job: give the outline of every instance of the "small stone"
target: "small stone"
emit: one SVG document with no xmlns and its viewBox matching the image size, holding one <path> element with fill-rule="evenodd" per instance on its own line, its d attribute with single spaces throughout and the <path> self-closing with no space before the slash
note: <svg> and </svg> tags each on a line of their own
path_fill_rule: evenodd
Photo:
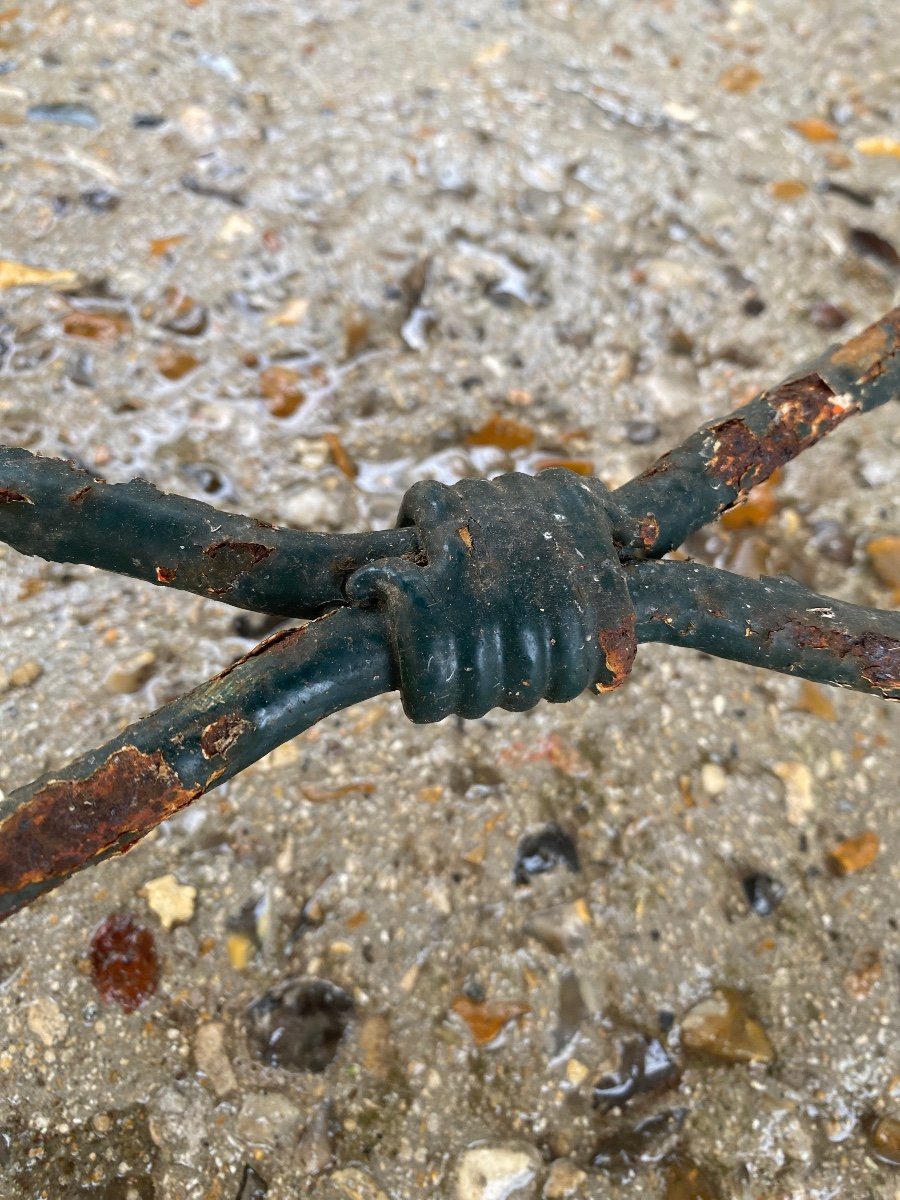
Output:
<svg viewBox="0 0 900 1200">
<path fill-rule="evenodd" d="M 324 1072 L 335 1056 L 354 1009 L 353 999 L 348 992 L 328 980 L 315 978 L 303 978 L 288 981 L 268 991 L 251 1005 L 247 1012 L 248 1038 L 252 1052 L 267 1065 L 295 1071 Z"/>
<path fill-rule="evenodd" d="M 199 337 L 206 331 L 209 321 L 208 309 L 177 287 L 170 287 L 165 291 L 159 316 L 162 328 L 185 337 Z"/>
<path fill-rule="evenodd" d="M 812 791 L 812 774 L 807 764 L 797 761 L 788 761 L 774 764 L 772 771 L 783 783 L 785 790 L 785 798 L 788 822 L 793 825 L 802 825 L 814 810 L 814 801 Z"/>
<path fill-rule="evenodd" d="M 194 1036 L 193 1048 L 195 1060 L 198 1068 L 207 1078 L 217 1097 L 221 1097 L 237 1088 L 237 1080 L 225 1049 L 225 1026 L 218 1022 L 208 1022 L 198 1026 Z"/>
<path fill-rule="evenodd" d="M 183 108 L 176 119 L 177 126 L 186 139 L 195 147 L 200 148 L 213 145 L 220 137 L 220 127 L 212 111 L 199 105 L 191 104 Z"/>
<path fill-rule="evenodd" d="M 121 197 L 115 192 L 107 188 L 98 188 L 81 191 L 79 198 L 88 208 L 95 212 L 104 213 L 115 211 L 121 205 Z"/>
<path fill-rule="evenodd" d="M 334 497 L 317 487 L 308 487 L 285 498 L 282 507 L 283 520 L 288 524 L 298 529 L 317 529 L 323 527 L 336 528 L 340 523 L 341 518 L 338 504 Z"/>
<path fill-rule="evenodd" d="M 67 125 L 90 129 L 95 129 L 99 127 L 100 122 L 95 110 L 86 104 L 77 102 L 56 102 L 32 105 L 27 112 L 28 121 Z"/>
<path fill-rule="evenodd" d="M 359 309 L 348 309 L 344 315 L 344 358 L 348 360 L 353 358 L 369 347 L 372 333 L 372 321 L 370 315 Z"/>
<path fill-rule="evenodd" d="M 725 791 L 727 784 L 727 776 L 721 765 L 713 762 L 706 762 L 701 769 L 701 783 L 704 791 L 710 796 L 719 796 Z"/>
<path fill-rule="evenodd" d="M 493 414 L 483 425 L 466 436 L 466 444 L 470 446 L 490 446 L 509 452 L 530 447 L 535 439 L 535 432 L 532 427 L 517 419 L 499 414 Z"/>
<path fill-rule="evenodd" d="M 700 109 L 692 105 L 687 105 L 670 99 L 661 106 L 662 113 L 672 121 L 682 124 L 690 125 L 697 121 L 700 116 Z"/>
<path fill-rule="evenodd" d="M 68 269 L 58 270 L 46 269 L 7 259 L 0 258 L 0 290 L 22 287 L 45 286 L 65 287 L 74 285 L 78 280 L 76 272 Z"/>
<path fill-rule="evenodd" d="M 487 1046 L 494 1042 L 509 1023 L 530 1012 L 530 1005 L 516 1001 L 494 1001 L 474 1002 L 466 996 L 460 996 L 452 1003 L 452 1009 L 466 1024 L 476 1045 Z"/>
<path fill-rule="evenodd" d="M 108 674 L 105 681 L 106 689 L 115 694 L 131 694 L 140 690 L 155 673 L 157 660 L 154 651 L 146 650 L 113 668 Z"/>
<path fill-rule="evenodd" d="M 574 1200 L 582 1194 L 582 1190 L 588 1179 L 587 1173 L 570 1159 L 557 1159 L 551 1164 L 545 1184 L 541 1195 L 543 1200 Z"/>
<path fill-rule="evenodd" d="M 307 1175 L 317 1175 L 327 1168 L 333 1156 L 334 1146 L 332 1131 L 332 1108 L 330 1100 L 326 1099 L 316 1106 L 299 1142 L 297 1150 L 297 1160 L 300 1167 Z"/>
<path fill-rule="evenodd" d="M 56 1001 L 48 996 L 40 996 L 29 1005 L 27 1012 L 27 1024 L 29 1029 L 48 1047 L 52 1046 L 63 1039 L 67 1031 L 67 1020 Z"/>
<path fill-rule="evenodd" d="M 428 345 L 429 336 L 436 326 L 436 320 L 433 310 L 418 305 L 410 314 L 401 327 L 401 337 L 408 348 L 420 353 L 426 349 Z"/>
<path fill-rule="evenodd" d="M 293 1141 L 302 1122 L 302 1113 L 295 1104 L 282 1094 L 272 1091 L 250 1092 L 244 1099 L 235 1122 L 235 1131 L 239 1137 L 254 1145 L 269 1146 Z"/>
<path fill-rule="evenodd" d="M 866 550 L 871 566 L 881 583 L 892 588 L 900 588 L 900 536 L 888 535 L 870 540 L 867 544 Z"/>
<path fill-rule="evenodd" d="M 796 179 L 784 179 L 770 182 L 767 189 L 769 193 L 774 199 L 784 202 L 790 202 L 800 198 L 808 193 L 808 187 L 803 181 Z"/>
<path fill-rule="evenodd" d="M 745 998 L 733 989 L 722 988 L 693 1006 L 683 1017 L 680 1030 L 682 1045 L 688 1050 L 703 1053 L 721 1061 L 735 1063 L 771 1063 L 775 1057 L 775 1052 L 764 1028 L 757 1018 L 750 1015 Z"/>
<path fill-rule="evenodd" d="M 591 924 L 590 912 L 587 904 L 582 898 L 570 903 L 559 905 L 537 912 L 529 918 L 524 927 L 525 933 L 539 941 L 554 954 L 563 954 L 571 952 L 584 944 Z"/>
<path fill-rule="evenodd" d="M 455 1194 L 456 1200 L 531 1200 L 538 1195 L 537 1187 L 541 1163 L 540 1155 L 531 1146 L 505 1145 L 481 1145 L 466 1150 L 461 1156 L 458 1169 Z"/>
<path fill-rule="evenodd" d="M 833 702 L 825 689 L 809 681 L 801 681 L 800 692 L 796 706 L 797 710 L 805 712 L 831 722 L 835 722 L 837 718 L 837 713 Z"/>
<path fill-rule="evenodd" d="M 817 328 L 828 331 L 835 331 L 843 327 L 849 319 L 848 313 L 841 307 L 827 300 L 818 300 L 811 305 L 808 313 L 809 319 Z"/>
<path fill-rule="evenodd" d="M 262 371 L 259 378 L 260 393 L 265 400 L 269 411 L 275 418 L 286 418 L 292 416 L 305 401 L 305 394 L 299 384 L 299 372 L 282 365 L 272 365 Z"/>
<path fill-rule="evenodd" d="M 216 236 L 218 241 L 226 244 L 230 244 L 244 238 L 252 236 L 256 231 L 256 227 L 252 219 L 239 211 L 228 215 L 221 224 Z"/>
<path fill-rule="evenodd" d="M 90 340 L 102 345 L 111 346 L 116 344 L 120 338 L 131 331 L 132 326 L 130 316 L 125 312 L 110 310 L 76 310 L 68 313 L 63 319 L 62 328 L 65 335 Z"/>
<path fill-rule="evenodd" d="M 577 1059 L 573 1058 L 567 1061 L 566 1066 L 566 1079 L 574 1087 L 580 1087 L 590 1075 L 590 1071 L 589 1067 Z"/>
<path fill-rule="evenodd" d="M 848 248 L 859 256 L 871 259 L 892 271 L 900 269 L 900 254 L 891 242 L 873 230 L 865 227 L 858 226 L 848 229 Z"/>
<path fill-rule="evenodd" d="M 300 324 L 305 320 L 310 306 L 310 301 L 304 297 L 296 297 L 287 301 L 279 311 L 268 318 L 266 324 L 272 326 L 292 326 Z"/>
<path fill-rule="evenodd" d="M 382 1013 L 369 1013 L 360 1022 L 357 1039 L 361 1066 L 369 1074 L 379 1079 L 386 1079 L 394 1056 L 390 1036 L 390 1021 L 387 1015 Z"/>
<path fill-rule="evenodd" d="M 558 991 L 558 1019 L 555 1034 L 555 1054 L 560 1053 L 570 1042 L 589 1013 L 582 990 L 581 983 L 576 973 L 570 969 L 560 971 Z"/>
<path fill-rule="evenodd" d="M 525 835 L 519 841 L 513 875 L 515 883 L 521 885 L 527 884 L 532 876 L 549 871 L 558 865 L 563 864 L 572 872 L 578 872 L 580 868 L 576 846 L 569 835 L 555 822 L 550 822 L 541 829 Z"/>
<path fill-rule="evenodd" d="M 200 1087 L 186 1087 L 180 1071 L 178 1082 L 168 1075 L 169 1081 L 154 1089 L 148 1115 L 150 1137 L 157 1147 L 163 1148 L 170 1161 L 193 1163 L 205 1157 L 209 1143 L 209 1129 L 212 1122 L 212 1103 Z M 141 1036 L 146 1037 L 147 1026 L 137 1025 Z M 173 1039 L 171 1045 L 176 1048 L 180 1039 Z M 229 1131 L 233 1131 L 233 1114 Z"/>
<path fill-rule="evenodd" d="M 886 1165 L 900 1167 L 900 1119 L 889 1116 L 883 1116 L 876 1122 L 869 1133 L 867 1141 L 869 1152 L 877 1161 Z"/>
<path fill-rule="evenodd" d="M 389 1200 L 388 1195 L 368 1172 L 358 1167 L 350 1167 L 335 1172 L 322 1181 L 316 1191 L 317 1200 Z"/>
<path fill-rule="evenodd" d="M 726 91 L 737 94 L 744 94 L 756 88 L 762 80 L 763 76 L 757 67 L 752 64 L 741 63 L 730 67 L 721 74 L 718 81 L 721 88 Z"/>
<path fill-rule="evenodd" d="M 166 123 L 166 117 L 161 114 L 139 112 L 132 115 L 132 127 L 139 129 L 156 129 Z"/>
<path fill-rule="evenodd" d="M 92 355 L 86 351 L 80 351 L 68 359 L 66 366 L 66 377 L 76 386 L 87 388 L 93 388 L 95 384 Z"/>
<path fill-rule="evenodd" d="M 194 913 L 197 889 L 190 885 L 181 885 L 173 874 L 167 874 L 148 881 L 139 891 L 146 898 L 148 905 L 157 916 L 165 929 L 170 930 L 177 924 L 183 924 L 190 921 Z"/>
<path fill-rule="evenodd" d="M 808 141 L 816 143 L 839 141 L 839 132 L 832 123 L 817 117 L 811 117 L 790 122 L 790 126 Z"/>
<path fill-rule="evenodd" d="M 829 868 L 835 875 L 844 876 L 863 870 L 874 862 L 880 850 L 880 840 L 874 832 L 866 831 L 859 835 L 841 841 L 828 852 L 827 859 Z"/>
<path fill-rule="evenodd" d="M 133 1012 L 156 993 L 160 976 L 160 964 L 152 931 L 140 925 L 131 913 L 113 913 L 96 928 L 91 939 L 90 952 L 92 980 L 105 1002 L 115 1002 L 127 1013 Z"/>
<path fill-rule="evenodd" d="M 30 660 L 14 668 L 9 674 L 9 684 L 14 687 L 27 687 L 34 683 L 43 673 L 43 666 L 34 660 Z"/>
<path fill-rule="evenodd" d="M 593 1085 L 593 1097 L 595 1106 L 605 1108 L 620 1107 L 637 1094 L 662 1090 L 676 1084 L 680 1075 L 679 1068 L 658 1039 L 640 1036 L 624 1039 L 619 1048 L 619 1063 L 614 1071 L 603 1074 Z"/>
<path fill-rule="evenodd" d="M 900 158 L 900 139 L 883 135 L 876 135 L 858 139 L 855 143 L 855 149 L 864 155 Z"/>
<path fill-rule="evenodd" d="M 173 382 L 179 381 L 199 366 L 199 359 L 194 355 L 181 347 L 169 346 L 161 349 L 156 359 L 156 367 L 160 374 L 166 379 Z"/>
<path fill-rule="evenodd" d="M 253 940 L 247 935 L 243 933 L 229 933 L 226 939 L 226 946 L 229 960 L 233 969 L 239 971 L 245 970 L 249 964 L 255 949 Z"/>
<path fill-rule="evenodd" d="M 778 880 L 764 872 L 754 872 L 744 877 L 742 881 L 743 889 L 748 903 L 753 911 L 760 917 L 768 917 L 781 902 L 785 894 L 785 887 Z"/>
</svg>

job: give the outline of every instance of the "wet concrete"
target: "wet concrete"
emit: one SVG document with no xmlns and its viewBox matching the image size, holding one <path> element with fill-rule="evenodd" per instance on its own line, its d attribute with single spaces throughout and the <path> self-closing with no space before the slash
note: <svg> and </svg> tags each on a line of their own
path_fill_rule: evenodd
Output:
<svg viewBox="0 0 900 1200">
<path fill-rule="evenodd" d="M 682 652 L 649 647 L 619 693 L 468 723 L 412 728 L 396 700 L 374 701 L 329 720 L 175 817 L 131 853 L 74 879 L 0 929 L 0 1161 L 4 1198 L 90 1196 L 223 1200 L 240 1196 L 478 1196 L 479 1178 L 530 1196 L 895 1197 L 899 1100 L 897 709 L 850 693 L 812 694 L 793 681 Z M 798 3 L 374 3 L 94 5 L 78 1 L 12 7 L 0 15 L 0 258 L 63 275 L 0 290 L 0 429 L 3 441 L 63 457 L 116 481 L 134 476 L 268 521 L 347 531 L 388 526 L 409 483 L 578 460 L 615 487 L 683 437 L 895 304 L 899 238 L 895 13 L 886 0 L 823 7 Z M 9 789 L 89 748 L 232 661 L 252 645 L 227 606 L 75 566 L 49 565 L 0 547 L 0 788 Z M 899 533 L 896 406 L 850 421 L 789 467 L 749 524 L 697 534 L 690 552 L 749 574 L 789 570 L 818 591 L 890 607 L 900 582 L 874 568 L 868 545 Z M 298 979 L 326 980 L 353 999 L 352 1016 L 322 1072 L 288 1070 L 255 1054 L 246 1016 L 253 1003 Z M 132 1013 L 101 998 L 92 979 L 91 936 L 116 912 L 154 931 L 158 990 Z M 664 1088 L 634 1093 L 621 1108 L 594 1104 L 595 1088 L 655 1038 L 677 1066 Z M 724 996 L 742 998 L 743 1059 L 696 1051 L 696 1022 Z M 516 883 L 517 846 L 553 821 L 573 843 L 578 870 L 557 865 Z M 877 853 L 844 875 L 830 868 L 837 847 L 869 831 Z M 196 897 L 175 918 L 145 885 L 170 874 Z M 752 875 L 774 878 L 784 896 L 765 916 L 744 885 Z"/>
</svg>

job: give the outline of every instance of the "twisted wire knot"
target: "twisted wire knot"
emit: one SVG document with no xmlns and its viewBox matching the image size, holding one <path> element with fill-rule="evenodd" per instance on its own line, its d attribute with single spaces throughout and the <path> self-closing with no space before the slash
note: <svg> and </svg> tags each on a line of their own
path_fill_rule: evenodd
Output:
<svg viewBox="0 0 900 1200">
<path fill-rule="evenodd" d="M 385 617 L 405 712 L 415 722 L 433 722 L 452 714 L 476 719 L 495 707 L 522 712 L 544 699 L 554 702 L 570 701 L 591 685 L 604 692 L 622 685 L 630 671 L 636 654 L 635 615 L 612 536 L 619 512 L 602 482 L 553 467 L 533 476 L 513 472 L 491 480 L 465 480 L 449 487 L 433 480 L 414 484 L 404 495 L 397 524 L 416 528 L 424 560 L 387 559 L 361 567 L 349 578 L 346 589 L 349 600 L 378 607 Z"/>
</svg>

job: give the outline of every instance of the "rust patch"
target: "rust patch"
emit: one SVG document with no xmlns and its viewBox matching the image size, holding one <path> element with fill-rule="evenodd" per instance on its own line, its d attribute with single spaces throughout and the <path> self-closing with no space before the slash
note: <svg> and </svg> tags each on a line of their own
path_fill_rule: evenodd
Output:
<svg viewBox="0 0 900 1200">
<path fill-rule="evenodd" d="M 829 377 L 832 368 L 836 368 L 836 387 L 841 390 L 848 385 L 853 390 L 867 388 L 888 370 L 889 364 L 897 355 L 900 350 L 900 307 L 896 307 L 854 338 L 824 357 L 818 369 L 824 377 Z"/>
<path fill-rule="evenodd" d="M 242 735 L 254 728 L 250 722 L 238 716 L 228 714 L 224 714 L 203 729 L 200 741 L 203 758 L 210 759 L 216 756 L 227 757 L 227 753 L 236 743 Z"/>
<path fill-rule="evenodd" d="M 93 485 L 87 484 L 78 489 L 67 497 L 69 503 L 76 504 L 80 503 L 92 489 Z"/>
<path fill-rule="evenodd" d="M 293 642 L 305 635 L 308 626 L 292 626 L 292 627 L 274 632 L 214 677 L 218 680 L 223 679 L 238 667 L 251 659 L 269 651 L 279 643 L 287 641 Z"/>
<path fill-rule="evenodd" d="M 203 582 L 208 592 L 214 596 L 221 596 L 227 593 L 234 585 L 238 578 L 274 553 L 274 547 L 264 545 L 259 543 L 234 540 L 224 540 L 204 547 L 203 554 L 213 564 L 203 574 Z"/>
<path fill-rule="evenodd" d="M 835 428 L 859 408 L 859 404 L 845 404 L 817 374 L 813 373 L 800 379 L 787 382 L 762 398 L 774 412 L 765 432 L 761 437 L 739 416 L 733 416 L 709 427 L 708 434 L 713 440 L 713 452 L 707 463 L 706 473 L 739 493 L 738 498 Z"/>
<path fill-rule="evenodd" d="M 895 310 L 880 322 L 876 323 L 866 329 L 833 352 L 828 358 L 831 363 L 838 366 L 849 367 L 862 373 L 878 362 L 890 348 L 890 341 L 885 324 L 889 323 L 889 319 L 896 314 L 900 317 L 900 310 Z"/>
<path fill-rule="evenodd" d="M 14 490 L 5 488 L 0 488 L 0 504 L 15 503 L 24 503 L 33 505 L 34 501 L 27 496 Z"/>
<path fill-rule="evenodd" d="M 617 689 L 624 683 L 631 671 L 637 653 L 636 626 L 636 617 L 632 611 L 617 628 L 610 630 L 601 630 L 598 635 L 598 640 L 605 657 L 605 665 L 611 677 L 609 682 L 604 681 L 596 683 L 596 689 L 600 694 Z"/>
<path fill-rule="evenodd" d="M 888 692 L 900 692 L 900 640 L 871 631 L 860 634 L 852 634 L 839 629 L 824 629 L 819 626 L 789 620 L 781 629 L 801 649 L 822 650 L 839 659 L 850 657 L 856 661 L 861 676 L 873 689 L 884 694 Z M 899 693 L 896 697 L 884 697 L 900 699 Z"/>
<path fill-rule="evenodd" d="M 859 384 L 863 387 L 872 383 L 886 372 L 886 359 L 880 359 L 871 366 L 860 379 Z"/>
<path fill-rule="evenodd" d="M 262 545 L 258 543 L 226 540 L 221 542 L 215 543 L 205 548 L 203 552 L 207 557 L 215 558 L 222 553 L 233 554 L 249 558 L 252 566 L 266 558 L 274 552 L 274 548 Z"/>
<path fill-rule="evenodd" d="M 641 479 L 650 479 L 657 475 L 666 473 L 672 465 L 671 451 L 667 451 L 651 464 L 639 477 Z"/>
<path fill-rule="evenodd" d="M 0 895 L 17 892 L 27 886 L 61 879 L 109 852 L 125 851 L 162 821 L 195 799 L 203 791 L 201 787 L 186 788 L 159 751 L 147 754 L 128 744 L 110 755 L 90 775 L 76 780 L 50 780 L 0 822 Z"/>
<path fill-rule="evenodd" d="M 177 568 L 169 568 L 161 566 L 156 566 L 155 571 L 157 581 L 164 584 L 171 583 L 177 577 Z"/>
<path fill-rule="evenodd" d="M 639 536 L 641 541 L 646 549 L 652 548 L 656 543 L 659 537 L 660 531 L 659 521 L 654 514 L 647 514 L 639 519 Z"/>
</svg>

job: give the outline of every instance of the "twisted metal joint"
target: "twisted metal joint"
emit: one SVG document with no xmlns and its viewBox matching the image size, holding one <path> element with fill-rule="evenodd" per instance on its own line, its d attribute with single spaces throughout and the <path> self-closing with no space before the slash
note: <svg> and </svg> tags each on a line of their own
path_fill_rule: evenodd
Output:
<svg viewBox="0 0 900 1200">
<path fill-rule="evenodd" d="M 534 476 L 511 472 L 492 480 L 464 480 L 450 487 L 431 480 L 413 485 L 403 498 L 397 526 L 415 526 L 421 553 L 414 558 L 380 560 L 361 567 L 349 579 L 345 590 L 350 601 L 378 608 L 385 620 L 395 672 L 407 715 L 416 723 L 434 722 L 452 714 L 475 719 L 495 707 L 522 712 L 544 699 L 564 703 L 593 685 L 599 693 L 619 687 L 629 674 L 636 654 L 636 619 L 624 571 L 613 539 L 624 519 L 602 481 L 552 467 Z"/>
</svg>

